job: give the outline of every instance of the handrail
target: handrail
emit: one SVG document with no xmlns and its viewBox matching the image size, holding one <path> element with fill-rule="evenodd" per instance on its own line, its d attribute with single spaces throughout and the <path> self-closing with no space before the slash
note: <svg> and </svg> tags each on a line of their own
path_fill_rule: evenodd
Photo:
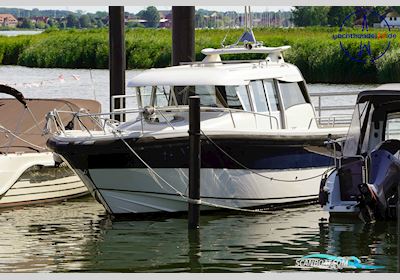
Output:
<svg viewBox="0 0 400 280">
<path fill-rule="evenodd" d="M 316 98 L 317 103 L 314 107 L 316 115 L 316 120 L 322 119 L 323 112 L 346 111 L 350 111 L 354 110 L 354 105 L 349 103 L 345 105 L 330 105 L 322 106 L 322 99 L 326 97 L 341 96 L 357 96 L 359 92 L 357 91 L 345 91 L 347 92 L 339 91 L 333 92 L 310 92 L 309 95 L 312 99 Z M 112 112 L 118 112 L 119 116 L 125 113 L 129 113 L 125 110 L 132 110 L 137 109 L 133 107 L 117 108 L 119 109 L 114 108 L 115 106 L 115 100 L 119 98 L 120 99 L 136 98 L 137 96 L 135 93 L 130 95 L 117 95 L 112 97 L 112 103 L 113 107 Z M 279 121 L 277 121 L 277 127 L 279 127 Z M 257 114 L 257 112 L 253 112 L 251 113 Z M 334 122 L 332 125 L 335 126 Z M 234 123 L 233 116 L 232 118 Z M 229 113 L 232 114 L 232 112 Z M 272 122 L 271 125 L 272 128 Z"/>
<path fill-rule="evenodd" d="M 339 115 L 323 116 L 311 118 L 309 124 L 308 129 L 310 129 L 313 122 L 314 120 L 316 124 L 323 125 L 322 120 L 327 120 L 325 121 L 329 124 L 327 125 L 332 124 L 332 127 L 335 127 L 336 121 L 341 119 L 343 120 L 341 124 L 349 124 L 351 121 L 352 115 L 350 114 L 341 114 Z M 316 121 L 319 120 L 319 122 Z"/>
<path fill-rule="evenodd" d="M 118 128 L 119 121 L 116 126 L 114 124 L 115 122 L 111 116 L 114 115 L 123 113 L 124 114 L 134 113 L 139 114 L 143 113 L 143 109 L 130 109 L 128 110 L 115 112 L 103 113 L 95 113 L 91 114 L 86 112 L 74 112 L 70 111 L 54 110 L 48 114 L 52 115 L 48 119 L 47 117 L 47 121 L 53 121 L 57 127 L 61 129 L 61 131 L 56 131 L 59 133 L 66 133 L 61 120 L 60 114 L 71 114 L 78 119 L 78 122 L 82 122 L 81 118 L 88 117 L 92 119 L 105 133 L 106 131 L 106 126 L 110 127 L 113 131 Z M 270 115 L 262 113 L 247 111 L 236 109 L 225 108 L 205 107 L 201 107 L 201 111 L 206 112 L 218 112 L 229 113 L 233 125 L 236 129 L 236 124 L 233 117 L 234 113 L 241 113 L 250 114 L 254 116 L 256 125 L 257 125 L 257 120 L 256 115 L 266 117 L 270 119 L 274 119 L 276 123 L 276 127 L 279 128 L 279 122 L 277 117 Z M 159 114 L 166 122 L 172 129 L 176 129 L 172 123 L 170 122 L 164 112 L 188 112 L 188 106 L 180 106 L 178 107 L 167 107 L 155 108 L 155 112 Z M 144 129 L 143 117 L 141 117 L 141 130 L 143 135 Z M 84 128 L 91 136 L 92 134 L 88 128 L 85 125 Z M 99 120 L 103 120 L 103 125 L 100 125 Z M 50 127 L 47 123 L 45 127 Z M 272 122 L 271 127 L 272 130 Z"/>
<path fill-rule="evenodd" d="M 359 94 L 359 91 L 342 91 L 340 92 L 311 92 L 309 93 L 310 97 L 320 97 L 337 96 L 355 96 Z"/>
<path fill-rule="evenodd" d="M 318 98 L 318 106 L 314 107 L 318 116 L 311 118 L 308 127 L 309 130 L 314 122 L 318 125 L 329 125 L 333 127 L 337 124 L 341 125 L 350 123 L 351 119 L 351 114 L 336 114 L 329 116 L 322 116 L 322 111 L 334 111 L 345 110 L 349 111 L 354 109 L 354 105 L 332 106 L 322 106 L 321 98 L 336 96 L 354 96 L 359 94 L 355 91 L 351 91 L 347 92 L 312 92 L 308 94 L 313 98 Z M 138 97 L 134 94 L 132 95 L 120 95 L 112 96 L 112 105 L 113 111 L 108 113 L 99 113 L 91 114 L 82 112 L 74 113 L 76 118 L 91 117 L 101 129 L 105 132 L 107 126 L 113 129 L 119 126 L 115 122 L 111 123 L 112 116 L 116 115 L 131 114 L 142 114 L 144 109 L 138 108 L 127 108 L 115 109 L 115 99 L 125 99 Z M 277 117 L 269 114 L 230 108 L 212 107 L 201 107 L 201 112 L 218 112 L 229 113 L 234 129 L 238 126 L 234 118 L 235 113 L 253 114 L 255 125 L 258 126 L 257 116 L 266 117 L 270 119 L 270 128 L 273 128 L 272 120 L 274 120 L 276 124 L 276 128 L 280 128 L 279 121 Z M 188 112 L 188 105 L 181 105 L 179 106 L 174 106 L 158 107 L 153 111 L 158 114 L 172 129 L 176 129 L 174 126 L 165 114 L 171 112 Z M 53 114 L 52 119 L 60 130 L 61 133 L 66 133 L 61 120 L 58 114 L 63 113 L 73 113 L 69 111 L 61 111 L 55 110 Z M 143 116 L 140 120 L 142 133 L 144 132 L 144 125 Z M 95 119 L 97 117 L 100 119 Z"/>
<path fill-rule="evenodd" d="M 357 96 L 359 92 L 357 91 L 348 91 L 344 92 L 310 92 L 309 95 L 311 97 L 317 98 L 317 100 L 318 106 L 314 106 L 315 109 L 318 114 L 319 117 L 323 116 L 322 115 L 322 111 L 328 111 L 349 110 L 354 110 L 354 105 L 330 106 L 322 106 L 322 99 L 323 97 L 344 96 Z"/>
</svg>

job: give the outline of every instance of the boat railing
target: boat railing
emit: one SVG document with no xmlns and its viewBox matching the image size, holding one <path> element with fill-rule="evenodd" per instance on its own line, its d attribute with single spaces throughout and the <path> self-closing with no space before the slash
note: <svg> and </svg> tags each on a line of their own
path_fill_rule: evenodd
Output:
<svg viewBox="0 0 400 280">
<path fill-rule="evenodd" d="M 54 110 L 48 113 L 46 118 L 47 122 L 45 128 L 45 133 L 56 134 L 63 134 L 65 135 L 68 129 L 63 119 L 71 119 L 71 117 L 61 117 L 66 114 L 72 116 L 73 119 L 76 120 L 80 130 L 85 131 L 91 136 L 93 135 L 91 130 L 87 128 L 85 119 L 87 118 L 98 128 L 94 130 L 102 130 L 104 133 L 116 130 L 120 130 L 118 126 L 122 123 L 117 120 L 116 116 L 122 116 L 132 115 L 134 120 L 133 123 L 140 122 L 141 132 L 144 133 L 146 124 L 153 119 L 158 118 L 158 120 L 151 123 L 156 124 L 165 124 L 174 130 L 177 128 L 169 118 L 171 118 L 171 113 L 188 113 L 188 106 L 181 106 L 177 107 L 168 107 L 136 109 L 118 109 L 114 112 L 106 113 L 96 113 L 90 114 L 86 112 L 74 112 L 70 111 Z M 252 115 L 254 120 L 255 129 L 269 128 L 267 129 L 280 128 L 279 121 L 276 116 L 254 112 L 250 112 L 236 109 L 213 107 L 201 107 L 201 112 L 206 113 L 218 113 L 229 114 L 229 118 L 231 121 L 233 128 L 239 128 L 237 117 L 239 114 Z M 153 117 L 146 116 L 144 115 L 149 114 L 149 109 L 154 113 Z M 268 119 L 267 126 L 265 120 L 260 122 L 259 117 Z"/>
<path fill-rule="evenodd" d="M 347 126 L 350 124 L 355 104 L 355 99 L 358 94 L 358 91 L 345 91 L 341 92 L 311 92 L 309 94 L 312 99 L 316 116 L 309 121 L 309 129 L 314 124 L 323 127 Z M 137 108 L 136 94 L 132 94 L 128 95 L 116 95 L 111 97 L 111 104 L 112 112 L 118 112 L 119 115 L 125 115 L 124 110 L 131 110 Z M 341 105 L 328 105 L 325 101 L 337 97 L 349 97 L 350 100 L 346 103 Z M 120 104 L 124 104 L 124 108 L 117 108 L 116 106 L 118 100 Z M 267 115 L 261 113 L 251 112 L 252 114 Z M 272 118 L 274 116 L 268 115 Z M 242 112 L 244 111 L 240 110 L 238 111 Z"/>
<path fill-rule="evenodd" d="M 336 114 L 332 115 L 326 116 L 315 117 L 311 119 L 310 120 L 308 128 L 310 129 L 311 128 L 313 124 L 316 124 L 320 127 L 333 127 L 348 126 L 350 123 L 352 118 L 352 114 Z"/>
<path fill-rule="evenodd" d="M 359 91 L 342 91 L 340 92 L 310 92 L 309 94 L 312 99 L 316 101 L 314 106 L 316 113 L 317 117 L 322 117 L 323 113 L 328 113 L 340 111 L 340 115 L 343 116 L 343 111 L 348 111 L 352 113 L 354 109 L 356 96 L 358 95 Z M 334 98 L 337 97 L 352 97 L 352 101 L 347 104 L 335 105 L 325 105 L 323 100 L 329 98 Z M 335 115 L 334 113 L 330 115 Z"/>
<path fill-rule="evenodd" d="M 84 118 L 89 118 L 91 123 L 94 123 L 97 128 L 105 132 L 110 128 L 114 129 L 119 126 L 118 116 L 126 121 L 131 121 L 135 122 L 140 121 L 142 134 L 145 130 L 146 121 L 143 115 L 146 109 L 138 108 L 136 102 L 132 102 L 131 106 L 127 106 L 128 99 L 136 99 L 136 95 L 118 95 L 112 97 L 111 102 L 112 108 L 112 112 L 106 113 L 89 114 L 84 111 L 76 112 L 55 110 L 48 114 L 48 118 L 53 124 L 52 128 L 48 123 L 45 130 L 51 133 L 66 133 L 66 127 L 60 114 L 72 114 L 76 120 L 81 130 L 86 130 L 91 136 L 91 130 L 86 128 L 85 123 L 81 120 Z M 315 106 L 316 116 L 309 121 L 308 129 L 312 129 L 313 125 L 323 127 L 348 126 L 351 120 L 352 110 L 354 110 L 354 105 L 323 106 L 322 98 L 338 96 L 355 96 L 357 92 L 331 92 L 327 93 L 310 93 L 311 98 L 317 98 L 317 106 Z M 254 120 L 255 128 L 281 129 L 280 121 L 276 116 L 264 113 L 248 111 L 237 109 L 217 107 L 201 107 L 202 112 L 224 113 L 229 114 L 233 128 L 239 128 L 238 121 L 236 117 L 240 114 L 250 114 Z M 157 107 L 152 109 L 163 121 L 167 125 L 173 129 L 177 129 L 169 118 L 171 112 L 188 112 L 188 106 L 169 106 L 167 107 Z M 119 100 L 120 104 L 124 104 L 124 108 L 116 108 L 117 100 Z M 343 111 L 350 111 L 344 115 Z M 261 122 L 260 118 L 266 118 Z M 323 115 L 330 112 L 332 114 Z M 342 113 L 334 113 L 340 111 Z M 269 120 L 266 123 L 265 119 Z"/>
</svg>

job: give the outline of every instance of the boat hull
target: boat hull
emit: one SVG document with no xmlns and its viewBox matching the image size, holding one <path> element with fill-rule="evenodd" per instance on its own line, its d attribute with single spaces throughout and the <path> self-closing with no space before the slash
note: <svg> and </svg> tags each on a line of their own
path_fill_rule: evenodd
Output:
<svg viewBox="0 0 400 280">
<path fill-rule="evenodd" d="M 0 174 L 2 175 L 0 201 L 0 208 L 61 201 L 71 198 L 87 195 L 89 192 L 85 185 L 73 171 L 65 164 L 57 165 L 51 152 L 43 153 L 28 153 L 1 155 L 0 160 Z"/>
<path fill-rule="evenodd" d="M 214 169 L 206 168 L 201 170 L 201 190 L 202 210 L 213 210 L 227 208 L 259 208 L 274 207 L 317 200 L 318 194 L 317 186 L 320 180 L 319 174 L 323 173 L 327 168 L 313 168 L 306 170 L 284 170 L 280 171 L 268 170 L 256 170 L 260 175 L 281 180 L 293 180 L 293 182 L 283 182 L 273 180 L 256 175 L 250 170 L 228 169 Z M 117 214 L 149 213 L 158 212 L 179 212 L 186 211 L 188 207 L 187 201 L 188 191 L 188 169 L 175 168 L 156 169 L 152 171 L 145 169 L 128 169 L 99 169 L 89 170 L 91 181 L 89 185 L 93 192 L 110 213 Z M 296 182 L 296 178 L 313 177 L 317 178 L 303 182 Z M 168 184 L 159 179 L 155 173 L 161 176 Z"/>
<path fill-rule="evenodd" d="M 52 138 L 48 143 L 49 147 L 63 156 L 90 190 L 93 196 L 112 214 L 128 214 L 187 211 L 189 149 L 187 139 L 172 139 L 159 141 L 148 139 L 127 139 L 126 144 L 119 139 L 113 141 L 109 140 L 97 141 L 87 144 L 82 144 L 78 141 L 68 143 Z M 201 197 L 203 210 L 215 210 L 219 208 L 259 208 L 304 203 L 317 199 L 321 175 L 333 164 L 330 158 L 309 152 L 304 148 L 305 142 L 269 141 L 265 139 L 234 139 L 215 140 L 216 144 L 231 155 L 226 155 L 212 143 L 206 140 L 202 141 Z M 140 159 L 125 145 L 127 144 L 139 155 Z M 151 169 L 144 165 L 142 159 Z"/>
<path fill-rule="evenodd" d="M 38 183 L 32 183 L 25 181 L 17 181 L 0 199 L 0 208 L 19 206 L 55 202 L 62 201 L 83 196 L 90 194 L 87 188 L 77 175 L 62 178 L 49 180 Z"/>
</svg>

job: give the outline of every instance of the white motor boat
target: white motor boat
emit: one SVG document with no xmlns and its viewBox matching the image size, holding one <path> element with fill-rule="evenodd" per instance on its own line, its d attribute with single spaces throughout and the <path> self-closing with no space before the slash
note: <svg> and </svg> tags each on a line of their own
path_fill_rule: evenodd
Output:
<svg viewBox="0 0 400 280">
<path fill-rule="evenodd" d="M 316 116 L 302 75 L 297 67 L 285 62 L 282 53 L 290 46 L 266 47 L 254 40 L 220 49 L 203 49 L 204 60 L 179 66 L 147 70 L 134 77 L 128 86 L 133 88 L 133 95 L 119 96 L 127 107 L 113 111 L 110 119 L 103 115 L 74 114 L 75 118 L 97 120 L 103 131 L 75 130 L 65 130 L 58 125 L 58 116 L 69 113 L 56 111 L 49 115 L 48 130 L 54 132 L 47 144 L 50 149 L 59 154 L 66 160 L 85 183 L 99 202 L 112 214 L 121 214 L 187 211 L 189 150 L 188 133 L 188 97 L 194 95 L 200 96 L 202 140 L 201 153 L 201 210 L 212 210 L 223 208 L 256 208 L 304 203 L 317 200 L 321 176 L 334 164 L 330 157 L 307 151 L 308 146 L 321 147 L 328 136 L 335 138 L 344 136 L 347 132 L 347 126 L 323 126 L 324 119 Z M 266 55 L 262 60 L 223 61 L 220 56 L 247 53 Z M 112 120 L 114 115 L 121 115 L 126 121 L 120 122 Z M 253 38 L 253 32 L 249 31 L 242 38 Z M 128 108 L 131 100 L 135 108 Z"/>
<path fill-rule="evenodd" d="M 397 217 L 399 183 L 400 179 L 400 162 L 399 158 L 400 148 L 400 84 L 388 84 L 359 93 L 349 132 L 346 138 L 330 142 L 336 161 L 336 167 L 327 177 L 322 180 L 320 192 L 320 203 L 329 214 L 332 219 L 359 217 L 365 222 L 371 222 L 379 220 L 393 219 Z"/>
<path fill-rule="evenodd" d="M 93 113 L 100 112 L 100 104 L 96 101 L 76 99 L 26 99 L 17 90 L 0 84 L 0 92 L 13 95 L 17 99 L 0 99 L 0 207 L 8 207 L 48 202 L 58 201 L 81 196 L 88 194 L 88 190 L 76 174 L 56 155 L 47 149 L 45 145 L 47 138 L 42 134 L 46 113 L 54 109 L 65 110 L 80 110 L 85 107 Z M 68 124 L 70 128 L 75 124 L 73 120 Z M 71 121 L 70 118 L 63 121 Z"/>
</svg>

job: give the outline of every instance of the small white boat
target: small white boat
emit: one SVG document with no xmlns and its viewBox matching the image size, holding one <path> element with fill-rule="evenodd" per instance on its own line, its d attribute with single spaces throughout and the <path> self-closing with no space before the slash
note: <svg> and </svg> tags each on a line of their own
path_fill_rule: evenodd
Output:
<svg viewBox="0 0 400 280">
<path fill-rule="evenodd" d="M 302 75 L 297 67 L 284 61 L 282 52 L 290 47 L 264 47 L 261 43 L 245 41 L 243 45 L 230 46 L 222 49 L 206 49 L 202 51 L 205 56 L 203 61 L 173 67 L 145 70 L 131 81 L 128 86 L 133 88 L 134 95 L 120 96 L 127 104 L 125 109 L 115 110 L 111 115 L 122 114 L 127 120 L 120 123 L 100 115 L 74 114 L 78 119 L 101 118 L 101 131 L 79 130 L 65 130 L 58 125 L 58 115 L 65 112 L 54 111 L 49 117 L 48 125 L 54 133 L 47 145 L 68 162 L 96 197 L 110 213 L 117 214 L 187 211 L 189 146 L 188 137 L 188 96 L 200 95 L 202 140 L 201 201 L 203 210 L 213 210 L 220 208 L 256 208 L 308 203 L 317 200 L 320 178 L 334 163 L 329 157 L 307 151 L 308 146 L 322 146 L 329 134 L 334 138 L 341 137 L 347 133 L 347 126 L 323 126 L 324 120 L 316 116 Z M 221 55 L 248 54 L 263 54 L 268 57 L 259 60 L 223 61 Z M 248 31 L 242 38 L 254 38 L 252 32 Z M 137 101 L 131 106 L 132 97 Z"/>
<path fill-rule="evenodd" d="M 359 93 L 349 132 L 345 139 L 328 142 L 332 146 L 331 150 L 336 160 L 336 168 L 321 182 L 320 197 L 320 203 L 325 211 L 329 212 L 332 219 L 359 217 L 365 222 L 372 222 L 376 220 L 393 219 L 397 217 L 398 199 L 398 190 L 400 178 L 400 84 L 387 84 L 380 86 L 373 90 L 364 91 Z"/>
<path fill-rule="evenodd" d="M 88 190 L 76 174 L 56 155 L 46 148 L 47 137 L 43 136 L 42 130 L 46 121 L 45 117 L 46 113 L 54 109 L 80 110 L 85 107 L 93 113 L 100 112 L 100 104 L 95 101 L 76 99 L 25 99 L 17 90 L 0 84 L 0 92 L 14 95 L 17 99 L 0 99 L 0 207 L 7 207 L 57 201 L 82 196 L 88 194 Z M 63 120 L 68 123 L 72 118 Z M 74 120 L 67 125 L 74 125 Z"/>
</svg>

